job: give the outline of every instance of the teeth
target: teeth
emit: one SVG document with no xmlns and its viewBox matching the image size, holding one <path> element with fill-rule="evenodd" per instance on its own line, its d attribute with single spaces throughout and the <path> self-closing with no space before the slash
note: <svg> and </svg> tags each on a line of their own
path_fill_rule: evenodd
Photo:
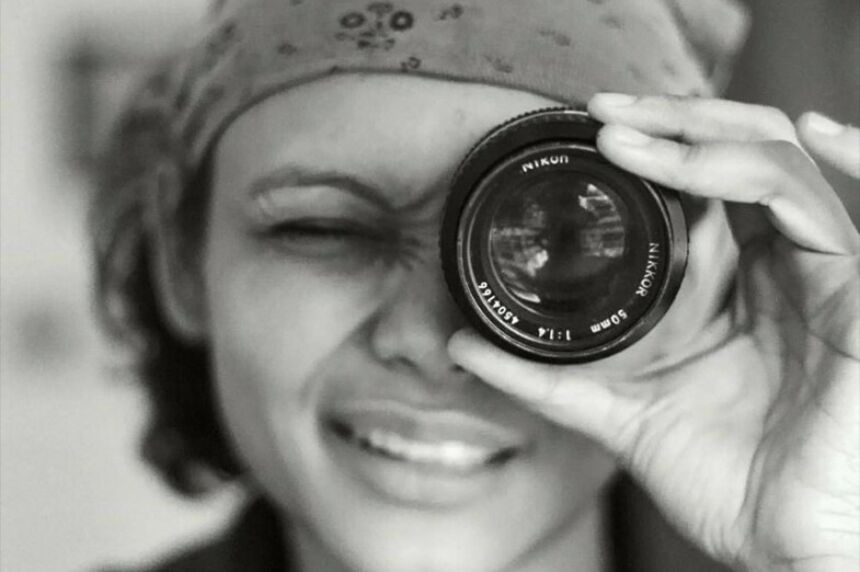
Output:
<svg viewBox="0 0 860 572">
<path fill-rule="evenodd" d="M 414 462 L 437 464 L 460 468 L 472 467 L 488 462 L 492 457 L 494 452 L 457 441 L 447 441 L 432 443 L 409 440 L 397 434 L 379 430 L 375 430 L 365 436 L 356 436 L 355 440 L 364 446 L 370 448 L 388 456 Z"/>
</svg>

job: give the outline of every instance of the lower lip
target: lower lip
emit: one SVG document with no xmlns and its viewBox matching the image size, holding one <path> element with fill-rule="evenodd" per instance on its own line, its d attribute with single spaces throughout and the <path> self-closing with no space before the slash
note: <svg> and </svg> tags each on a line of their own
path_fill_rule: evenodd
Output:
<svg viewBox="0 0 860 572">
<path fill-rule="evenodd" d="M 378 495 L 391 502 L 413 506 L 441 509 L 461 506 L 491 494 L 499 488 L 518 460 L 519 454 L 498 463 L 486 463 L 467 470 L 389 458 L 364 448 L 356 442 L 336 434 L 333 430 L 325 429 L 323 434 L 336 463 L 347 473 Z"/>
</svg>

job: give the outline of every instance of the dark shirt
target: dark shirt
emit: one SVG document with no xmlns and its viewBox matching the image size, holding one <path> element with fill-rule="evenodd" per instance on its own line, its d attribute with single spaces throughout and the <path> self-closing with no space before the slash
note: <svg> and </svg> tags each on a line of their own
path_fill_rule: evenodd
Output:
<svg viewBox="0 0 860 572">
<path fill-rule="evenodd" d="M 167 559 L 149 570 L 149 572 L 298 572 L 298 568 L 288 563 L 289 559 L 284 544 L 281 524 L 275 509 L 266 501 L 258 500 L 245 509 L 236 522 L 217 540 Z"/>
</svg>

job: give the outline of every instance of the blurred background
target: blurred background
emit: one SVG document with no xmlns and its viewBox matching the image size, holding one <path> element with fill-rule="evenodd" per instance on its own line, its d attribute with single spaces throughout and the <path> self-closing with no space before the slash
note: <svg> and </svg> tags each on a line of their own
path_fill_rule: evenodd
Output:
<svg viewBox="0 0 860 572">
<path fill-rule="evenodd" d="M 120 368 L 121 358 L 99 334 L 91 316 L 89 251 L 85 239 L 86 204 L 93 188 L 93 159 L 113 114 L 142 66 L 168 51 L 199 18 L 208 2 L 201 0 L 0 0 L 0 263 L 0 570 L 11 572 L 92 570 L 104 565 L 142 563 L 181 544 L 207 537 L 227 520 L 237 501 L 229 490 L 201 502 L 183 501 L 170 494 L 137 458 L 137 441 L 147 407 Z M 730 98 L 775 105 L 795 117 L 807 109 L 817 109 L 848 123 L 860 124 L 860 1 L 790 2 L 783 0 L 749 0 L 754 17 L 752 32 L 729 91 Z M 827 173 L 845 201 L 856 224 L 860 222 L 860 187 L 828 169 Z"/>
</svg>

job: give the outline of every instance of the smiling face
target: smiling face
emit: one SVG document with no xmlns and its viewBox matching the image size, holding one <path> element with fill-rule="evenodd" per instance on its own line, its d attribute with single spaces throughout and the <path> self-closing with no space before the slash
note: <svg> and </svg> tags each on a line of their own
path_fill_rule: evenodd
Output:
<svg viewBox="0 0 860 572">
<path fill-rule="evenodd" d="M 467 150 L 493 126 L 524 112 L 557 103 L 532 94 L 496 87 L 415 78 L 349 75 L 308 83 L 265 100 L 238 118 L 224 134 L 215 151 L 211 208 L 203 274 L 206 299 L 205 333 L 213 350 L 217 388 L 227 427 L 257 482 L 286 510 L 305 541 L 352 569 L 370 571 L 499 570 L 515 562 L 523 570 L 535 549 L 571 536 L 580 517 L 595 508 L 600 489 L 614 472 L 612 461 L 594 443 L 547 421 L 453 366 L 445 348 L 450 335 L 464 324 L 445 287 L 438 258 L 438 229 L 450 178 Z"/>
</svg>

